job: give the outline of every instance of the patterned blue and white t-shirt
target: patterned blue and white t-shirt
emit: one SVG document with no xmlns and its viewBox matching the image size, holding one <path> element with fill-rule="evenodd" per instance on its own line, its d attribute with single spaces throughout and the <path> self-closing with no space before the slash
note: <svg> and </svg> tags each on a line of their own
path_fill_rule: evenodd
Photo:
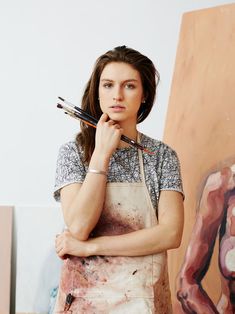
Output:
<svg viewBox="0 0 235 314">
<path fill-rule="evenodd" d="M 175 151 L 163 142 L 151 138 L 139 132 L 140 138 L 140 144 L 155 153 L 151 155 L 143 152 L 143 158 L 145 178 L 146 185 L 148 189 L 153 206 L 157 210 L 158 202 L 161 190 L 172 190 L 177 191 L 183 194 L 182 182 L 178 157 Z M 60 199 L 60 190 L 65 186 L 72 183 L 81 183 L 84 181 L 88 167 L 82 161 L 83 152 L 81 148 L 77 146 L 75 141 L 70 141 L 60 147 L 57 163 L 55 184 L 54 191 L 54 197 L 58 202 Z M 127 182 L 132 183 L 141 181 L 141 177 L 139 163 L 138 150 L 133 146 L 117 149 L 113 154 L 110 160 L 108 173 L 107 182 Z"/>
</svg>

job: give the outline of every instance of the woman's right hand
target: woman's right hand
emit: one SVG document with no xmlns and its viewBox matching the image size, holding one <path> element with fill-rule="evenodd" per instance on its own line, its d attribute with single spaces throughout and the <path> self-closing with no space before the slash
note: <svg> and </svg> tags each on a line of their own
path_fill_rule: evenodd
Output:
<svg viewBox="0 0 235 314">
<path fill-rule="evenodd" d="M 108 120 L 109 116 L 105 113 L 103 113 L 98 122 L 96 131 L 95 144 L 95 151 L 109 158 L 111 157 L 111 156 L 118 146 L 123 130 L 120 126 L 119 124 L 112 120 Z"/>
</svg>

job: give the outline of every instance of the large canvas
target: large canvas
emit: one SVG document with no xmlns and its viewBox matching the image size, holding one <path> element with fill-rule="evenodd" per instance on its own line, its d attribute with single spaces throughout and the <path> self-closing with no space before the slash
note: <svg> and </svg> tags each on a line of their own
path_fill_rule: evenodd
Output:
<svg viewBox="0 0 235 314">
<path fill-rule="evenodd" d="M 16 289 L 15 314 L 42 314 L 49 313 L 53 307 L 54 297 L 59 281 L 61 261 L 56 254 L 54 246 L 56 234 L 61 232 L 64 226 L 61 209 L 57 207 L 37 206 L 15 206 L 15 234 L 17 250 L 16 255 Z"/>
<path fill-rule="evenodd" d="M 9 206 L 0 206 L 0 314 L 9 314 L 10 310 L 10 294 L 11 272 L 11 259 L 12 237 L 12 216 L 13 208 Z"/>
<path fill-rule="evenodd" d="M 180 248 L 169 253 L 169 266 L 174 307 L 174 313 L 233 313 L 235 309 L 235 191 L 234 187 L 235 169 L 235 16 L 235 4 L 231 4 L 184 14 L 182 22 L 178 48 L 164 135 L 164 141 L 173 147 L 177 152 L 181 161 L 185 195 L 185 226 L 182 244 Z"/>
</svg>

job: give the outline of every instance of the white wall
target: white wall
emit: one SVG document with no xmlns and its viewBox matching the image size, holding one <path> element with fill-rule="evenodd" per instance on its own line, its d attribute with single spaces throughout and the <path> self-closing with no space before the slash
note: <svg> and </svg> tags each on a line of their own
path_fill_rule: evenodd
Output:
<svg viewBox="0 0 235 314">
<path fill-rule="evenodd" d="M 144 122 L 141 130 L 153 137 L 161 139 L 162 135 L 172 76 L 179 32 L 181 17 L 184 12 L 234 2 L 217 0 L 192 1 L 148 0 L 121 0 L 117 1 L 103 0 L 96 1 L 88 0 L 84 1 L 74 0 L 42 0 L 38 1 L 26 0 L 0 0 L 0 55 L 0 84 L 1 92 L 0 135 L 1 150 L 0 163 L 0 203 L 10 205 L 26 205 L 30 204 L 45 205 L 51 205 L 55 204 L 52 198 L 56 158 L 59 146 L 66 141 L 72 139 L 79 129 L 79 123 L 64 114 L 56 108 L 57 95 L 60 95 L 75 103 L 79 104 L 84 86 L 89 76 L 95 60 L 99 55 L 116 46 L 125 44 L 138 50 L 147 55 L 153 60 L 161 74 L 161 82 L 159 87 L 156 107 L 153 111 L 148 123 Z"/>
</svg>

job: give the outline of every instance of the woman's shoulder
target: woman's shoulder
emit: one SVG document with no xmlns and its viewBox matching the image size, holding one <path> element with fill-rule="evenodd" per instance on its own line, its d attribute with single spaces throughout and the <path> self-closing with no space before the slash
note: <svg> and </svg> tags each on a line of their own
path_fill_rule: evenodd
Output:
<svg viewBox="0 0 235 314">
<path fill-rule="evenodd" d="M 62 144 L 59 148 L 59 153 L 62 154 L 69 154 L 73 153 L 78 154 L 80 155 L 82 151 L 80 146 L 78 145 L 77 144 L 75 140 L 71 140 L 71 141 L 66 142 Z"/>
<path fill-rule="evenodd" d="M 176 154 L 175 150 L 169 146 L 169 145 L 162 141 L 157 139 L 155 139 L 145 134 L 141 133 L 140 134 L 141 144 L 145 147 L 149 149 L 151 151 L 157 156 L 163 155 L 167 153 L 170 154 Z"/>
<path fill-rule="evenodd" d="M 84 163 L 82 162 L 83 158 L 83 152 L 82 148 L 78 145 L 77 144 L 75 140 L 73 142 L 72 140 L 62 144 L 59 148 L 58 158 L 58 162 L 60 162 L 64 163 L 65 161 L 68 162 L 68 161 L 75 162 L 80 164 Z"/>
</svg>

